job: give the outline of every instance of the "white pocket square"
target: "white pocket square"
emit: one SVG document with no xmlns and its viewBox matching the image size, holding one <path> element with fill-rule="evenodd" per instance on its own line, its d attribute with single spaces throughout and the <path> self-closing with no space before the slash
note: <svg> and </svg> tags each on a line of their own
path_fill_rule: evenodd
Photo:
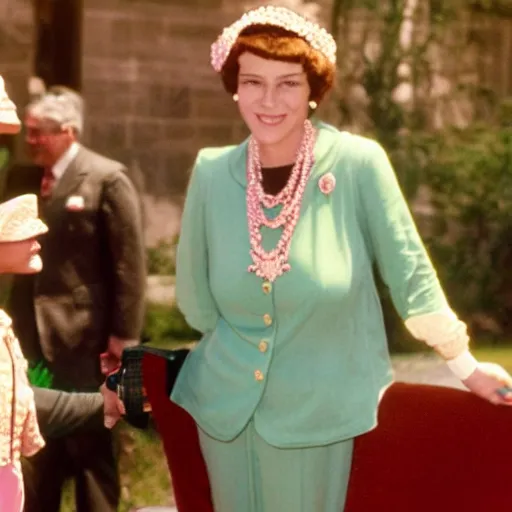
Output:
<svg viewBox="0 0 512 512">
<path fill-rule="evenodd" d="M 81 196 L 69 196 L 67 199 L 65 206 L 67 210 L 74 211 L 79 211 L 84 209 L 85 205 L 84 198 Z"/>
</svg>

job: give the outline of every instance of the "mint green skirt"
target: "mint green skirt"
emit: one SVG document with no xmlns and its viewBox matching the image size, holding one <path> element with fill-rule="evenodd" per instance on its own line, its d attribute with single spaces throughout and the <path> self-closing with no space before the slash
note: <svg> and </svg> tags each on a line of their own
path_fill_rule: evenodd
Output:
<svg viewBox="0 0 512 512">
<path fill-rule="evenodd" d="M 241 434 L 231 442 L 225 442 L 214 439 L 198 428 L 201 448 L 206 463 L 210 481 L 215 512 L 343 512 L 353 453 L 353 439 L 324 446 L 300 448 L 277 448 L 266 443 L 257 433 L 252 420 Z"/>
</svg>

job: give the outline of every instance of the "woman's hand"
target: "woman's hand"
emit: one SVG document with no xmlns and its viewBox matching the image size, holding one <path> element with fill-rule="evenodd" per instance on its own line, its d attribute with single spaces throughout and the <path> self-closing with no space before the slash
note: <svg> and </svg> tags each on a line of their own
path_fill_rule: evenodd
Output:
<svg viewBox="0 0 512 512">
<path fill-rule="evenodd" d="M 101 394 L 103 395 L 104 403 L 104 423 L 105 427 L 109 429 L 113 428 L 125 413 L 125 409 L 123 404 L 118 397 L 116 393 L 110 390 L 106 386 L 104 382 L 100 388 Z"/>
<path fill-rule="evenodd" d="M 477 395 L 495 404 L 512 405 L 512 377 L 499 365 L 492 363 L 479 363 L 477 369 L 466 379 L 461 382 L 471 391 Z"/>
</svg>

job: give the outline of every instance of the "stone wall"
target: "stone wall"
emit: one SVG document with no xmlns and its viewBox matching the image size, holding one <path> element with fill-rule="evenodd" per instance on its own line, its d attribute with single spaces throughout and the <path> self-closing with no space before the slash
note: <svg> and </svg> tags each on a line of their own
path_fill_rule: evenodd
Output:
<svg viewBox="0 0 512 512">
<path fill-rule="evenodd" d="M 139 170 L 143 177 L 148 224 L 148 242 L 153 243 L 158 239 L 170 236 L 177 231 L 181 201 L 191 166 L 198 149 L 207 145 L 225 145 L 241 139 L 245 134 L 234 103 L 223 90 L 209 63 L 209 46 L 225 23 L 221 0 L 193 0 L 185 3 L 180 1 L 92 0 L 86 3 L 84 25 L 83 92 L 87 102 L 86 142 L 93 148 L 120 160 Z"/>
<path fill-rule="evenodd" d="M 33 27 L 32 9 L 29 0 L 19 0 L 15 2 L 7 0 L 0 0 L 0 72 L 5 80 L 8 93 L 19 108 L 26 104 L 28 100 L 27 80 L 31 73 L 33 49 Z M 21 138 L 17 138 L 16 143 L 20 152 L 22 144 Z"/>
</svg>

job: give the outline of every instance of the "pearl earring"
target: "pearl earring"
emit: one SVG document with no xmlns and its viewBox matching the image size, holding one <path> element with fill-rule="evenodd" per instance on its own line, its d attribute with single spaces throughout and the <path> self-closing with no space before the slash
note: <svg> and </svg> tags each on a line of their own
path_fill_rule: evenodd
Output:
<svg viewBox="0 0 512 512">
<path fill-rule="evenodd" d="M 309 105 L 310 109 L 314 110 L 316 109 L 318 105 L 316 101 L 312 100 L 310 102 L 309 100 Z"/>
<path fill-rule="evenodd" d="M 232 97 L 234 102 L 238 102 L 239 98 L 239 96 L 236 92 Z"/>
</svg>

